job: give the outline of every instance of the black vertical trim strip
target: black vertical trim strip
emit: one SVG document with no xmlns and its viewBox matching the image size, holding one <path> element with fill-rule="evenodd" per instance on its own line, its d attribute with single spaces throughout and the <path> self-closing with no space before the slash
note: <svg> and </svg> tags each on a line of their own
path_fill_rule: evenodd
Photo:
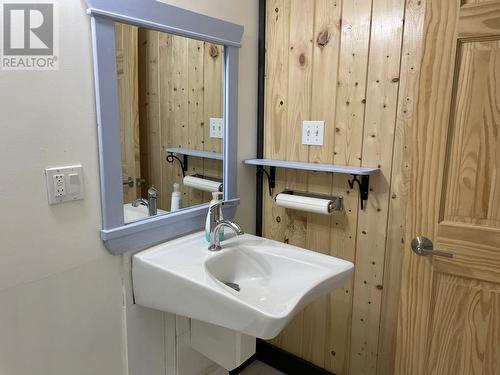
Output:
<svg viewBox="0 0 500 375">
<path fill-rule="evenodd" d="M 265 101 L 265 52 L 266 34 L 266 0 L 259 0 L 259 30 L 258 53 L 258 99 L 257 112 L 257 158 L 263 158 L 264 154 L 264 115 Z M 263 173 L 257 173 L 256 184 L 256 236 L 262 236 L 263 194 Z"/>
</svg>

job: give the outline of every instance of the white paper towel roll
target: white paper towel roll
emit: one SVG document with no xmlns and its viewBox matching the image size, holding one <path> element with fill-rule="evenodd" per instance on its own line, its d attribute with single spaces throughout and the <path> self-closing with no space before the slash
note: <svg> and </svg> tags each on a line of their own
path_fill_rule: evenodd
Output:
<svg viewBox="0 0 500 375">
<path fill-rule="evenodd" d="M 182 183 L 186 186 L 196 189 L 208 192 L 215 192 L 222 191 L 222 183 L 220 182 L 207 179 L 193 176 L 185 176 Z"/>
<path fill-rule="evenodd" d="M 289 194 L 281 193 L 276 196 L 276 201 L 277 205 L 282 207 L 304 211 L 321 214 L 327 215 L 331 214 L 330 208 L 333 202 L 330 200 Z"/>
</svg>

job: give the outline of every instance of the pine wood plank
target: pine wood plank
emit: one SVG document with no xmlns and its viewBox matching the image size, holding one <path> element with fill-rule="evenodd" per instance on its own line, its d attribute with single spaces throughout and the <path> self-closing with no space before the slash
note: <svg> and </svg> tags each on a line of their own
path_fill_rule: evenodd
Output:
<svg viewBox="0 0 500 375">
<path fill-rule="evenodd" d="M 381 168 L 381 172 L 371 179 L 370 193 L 365 210 L 359 212 L 358 220 L 356 260 L 353 301 L 353 326 L 351 344 L 351 372 L 355 374 L 360 373 L 375 373 L 378 354 L 378 343 L 380 319 L 384 265 L 390 185 L 399 81 L 404 4 L 403 0 L 373 1 L 372 11 L 368 75 L 367 82 L 366 105 L 363 134 L 362 166 Z"/>
<path fill-rule="evenodd" d="M 268 0 L 266 4 L 266 32 L 268 36 L 266 41 L 265 100 L 265 117 L 264 156 L 271 159 L 286 159 L 286 125 L 288 117 L 288 74 L 289 54 L 290 0 Z M 268 180 L 264 177 L 263 193 L 263 236 L 283 242 L 287 241 L 285 229 L 289 226 L 289 218 L 285 209 L 277 206 L 273 198 L 268 194 Z M 278 170 L 276 176 L 276 185 L 275 192 L 280 192 L 286 188 L 286 170 Z M 281 348 L 281 335 L 275 338 L 272 343 Z"/>
<path fill-rule="evenodd" d="M 366 81 L 368 66 L 369 44 L 372 1 L 368 0 L 343 1 L 342 8 L 341 46 L 337 90 L 335 136 L 334 163 L 357 166 L 361 165 L 363 124 L 365 111 L 366 93 Z M 351 353 L 352 327 L 356 324 L 352 319 L 353 308 L 352 304 L 354 279 L 342 290 L 337 290 L 330 301 L 332 322 L 330 336 L 340 338 L 331 342 L 329 362 L 326 367 L 335 373 L 346 374 L 351 373 Z M 346 195 L 344 200 L 345 210 L 345 216 L 336 220 L 331 250 L 331 254 L 354 262 L 355 258 L 357 238 L 356 230 L 359 206 L 359 197 L 357 193 Z M 343 176 L 334 176 L 333 183 L 338 189 L 345 189 L 348 178 Z"/>
<path fill-rule="evenodd" d="M 415 115 L 418 92 L 418 83 L 420 63 L 422 52 L 422 38 L 425 10 L 425 2 L 418 0 L 406 0 L 404 36 L 401 57 L 401 67 L 397 114 L 392 169 L 385 258 L 384 267 L 382 302 L 380 317 L 380 333 L 378 347 L 377 374 L 381 375 L 394 373 L 394 361 L 396 349 L 396 325 L 400 292 L 402 255 L 404 250 L 405 210 L 407 204 L 410 176 L 410 163 L 413 140 L 412 131 Z"/>
<path fill-rule="evenodd" d="M 140 177 L 140 151 L 139 128 L 138 80 L 138 63 L 137 28 L 129 25 L 121 24 L 115 24 L 116 40 L 116 52 L 117 74 L 119 107 L 120 111 L 121 133 L 122 173 L 125 179 L 131 176 L 134 180 Z M 140 189 L 134 184 L 133 188 L 125 185 L 123 187 L 124 202 L 129 203 L 140 196 Z"/>
<path fill-rule="evenodd" d="M 187 146 L 191 149 L 200 150 L 204 150 L 204 128 L 203 124 L 204 118 L 204 42 L 188 39 L 188 48 L 188 120 L 187 124 L 188 130 L 188 139 Z M 190 158 L 188 174 L 204 174 L 204 160 L 199 158 Z M 188 189 L 188 202 L 190 206 L 203 203 L 204 199 L 203 192 L 196 189 Z"/>
<path fill-rule="evenodd" d="M 315 4 L 314 19 L 312 69 L 311 119 L 325 121 L 324 142 L 322 147 L 309 146 L 309 162 L 316 163 L 332 163 L 334 157 L 335 113 L 336 93 L 336 87 L 340 46 L 340 34 L 341 2 L 336 0 L 316 0 Z M 326 344 L 330 339 L 328 329 L 330 322 L 328 314 L 328 305 L 330 296 L 326 295 L 304 309 L 304 322 L 302 348 L 302 357 L 311 362 L 321 367 L 325 366 L 325 359 L 331 355 L 329 351 L 325 350 Z M 308 214 L 307 219 L 306 246 L 310 249 L 327 254 L 330 254 L 330 241 L 332 216 Z M 308 177 L 308 190 L 314 192 L 332 194 L 332 176 L 324 173 L 311 172 Z"/>
<path fill-rule="evenodd" d="M 173 36 L 165 33 L 158 33 L 157 40 L 158 47 L 157 76 L 151 78 L 158 80 L 159 92 L 159 107 L 160 129 L 161 142 L 163 147 L 172 145 L 173 130 L 170 125 L 174 120 L 173 99 L 174 101 L 173 88 L 173 70 L 171 67 L 172 63 L 173 43 Z M 164 153 L 161 156 L 162 163 L 161 176 L 161 201 L 170 211 L 170 206 L 172 186 L 175 179 L 175 167 L 171 164 L 166 162 Z M 151 73 L 154 74 L 153 70 Z"/>
<path fill-rule="evenodd" d="M 171 136 L 169 140 L 171 146 L 189 148 L 188 142 L 189 134 L 188 126 L 189 116 L 188 93 L 188 79 L 189 75 L 188 58 L 188 39 L 183 37 L 176 36 L 172 36 L 171 41 L 171 55 L 168 61 L 169 67 L 168 73 L 171 78 L 171 84 L 169 92 L 171 97 L 171 117 L 168 125 Z M 170 188 L 167 184 L 166 190 L 171 190 L 173 183 L 179 183 L 181 187 L 182 197 L 184 204 L 189 203 L 189 196 L 188 194 L 191 189 L 187 188 L 182 184 L 183 174 L 179 163 L 171 164 L 173 172 Z"/>
<path fill-rule="evenodd" d="M 287 160 L 308 161 L 308 147 L 303 145 L 301 140 L 302 128 L 302 121 L 310 118 L 311 103 L 310 103 L 312 79 L 312 47 L 314 11 L 314 2 L 306 2 L 299 0 L 291 0 L 290 7 L 290 34 L 289 38 L 290 51 L 288 71 L 288 88 L 289 106 L 287 114 L 287 126 L 286 130 L 287 144 L 286 156 Z M 287 210 L 290 220 L 286 232 L 289 243 L 297 246 L 306 247 L 307 214 L 299 211 Z M 303 316 L 302 312 L 295 317 L 282 334 L 282 348 L 295 354 L 301 355 L 302 339 Z M 307 188 L 307 173 L 300 171 L 287 171 L 286 184 L 288 188 L 305 191 Z"/>
<path fill-rule="evenodd" d="M 204 131 L 203 140 L 203 150 L 222 153 L 222 143 L 220 139 L 210 138 L 210 118 L 223 118 L 223 108 L 222 104 L 223 96 L 223 60 L 224 52 L 221 46 L 209 43 L 205 43 L 204 48 L 204 72 L 203 99 L 204 103 L 203 126 Z M 213 177 L 222 177 L 222 162 L 213 160 L 204 160 L 204 174 Z M 211 194 L 204 192 L 204 199 L 207 203 L 211 198 Z"/>
<path fill-rule="evenodd" d="M 139 29 L 139 87 L 140 109 L 141 168 L 142 172 L 142 178 L 146 181 L 142 186 L 142 196 L 147 196 L 147 190 L 150 186 L 154 186 L 159 192 L 158 208 L 169 207 L 169 202 L 163 192 L 164 156 L 157 150 L 162 148 L 162 131 L 160 121 L 160 91 L 158 75 L 159 53 L 159 33 L 157 32 L 144 29 Z"/>
</svg>

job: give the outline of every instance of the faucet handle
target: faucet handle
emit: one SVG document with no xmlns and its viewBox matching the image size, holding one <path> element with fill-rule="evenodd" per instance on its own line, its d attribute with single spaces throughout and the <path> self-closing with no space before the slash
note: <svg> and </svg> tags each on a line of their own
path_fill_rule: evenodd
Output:
<svg viewBox="0 0 500 375">
<path fill-rule="evenodd" d="M 220 202 L 218 202 L 214 204 L 209 207 L 209 210 L 211 213 L 214 212 L 219 209 L 224 205 L 224 202 L 222 201 Z"/>
<path fill-rule="evenodd" d="M 152 186 L 148 190 L 148 197 L 152 198 L 156 198 L 157 196 L 157 189 Z"/>
</svg>

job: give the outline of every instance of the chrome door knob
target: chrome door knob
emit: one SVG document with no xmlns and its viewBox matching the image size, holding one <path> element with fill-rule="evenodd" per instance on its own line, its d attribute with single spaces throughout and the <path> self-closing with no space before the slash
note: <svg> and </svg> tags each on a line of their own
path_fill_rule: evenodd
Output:
<svg viewBox="0 0 500 375">
<path fill-rule="evenodd" d="M 454 258 L 452 253 L 436 250 L 434 250 L 433 243 L 431 240 L 423 236 L 418 236 L 412 240 L 411 245 L 412 250 L 419 256 L 426 256 L 431 255 L 445 257 L 450 258 Z"/>
<path fill-rule="evenodd" d="M 123 180 L 123 186 L 129 186 L 130 188 L 134 187 L 134 179 L 132 177 L 128 177 L 128 178 Z"/>
</svg>

